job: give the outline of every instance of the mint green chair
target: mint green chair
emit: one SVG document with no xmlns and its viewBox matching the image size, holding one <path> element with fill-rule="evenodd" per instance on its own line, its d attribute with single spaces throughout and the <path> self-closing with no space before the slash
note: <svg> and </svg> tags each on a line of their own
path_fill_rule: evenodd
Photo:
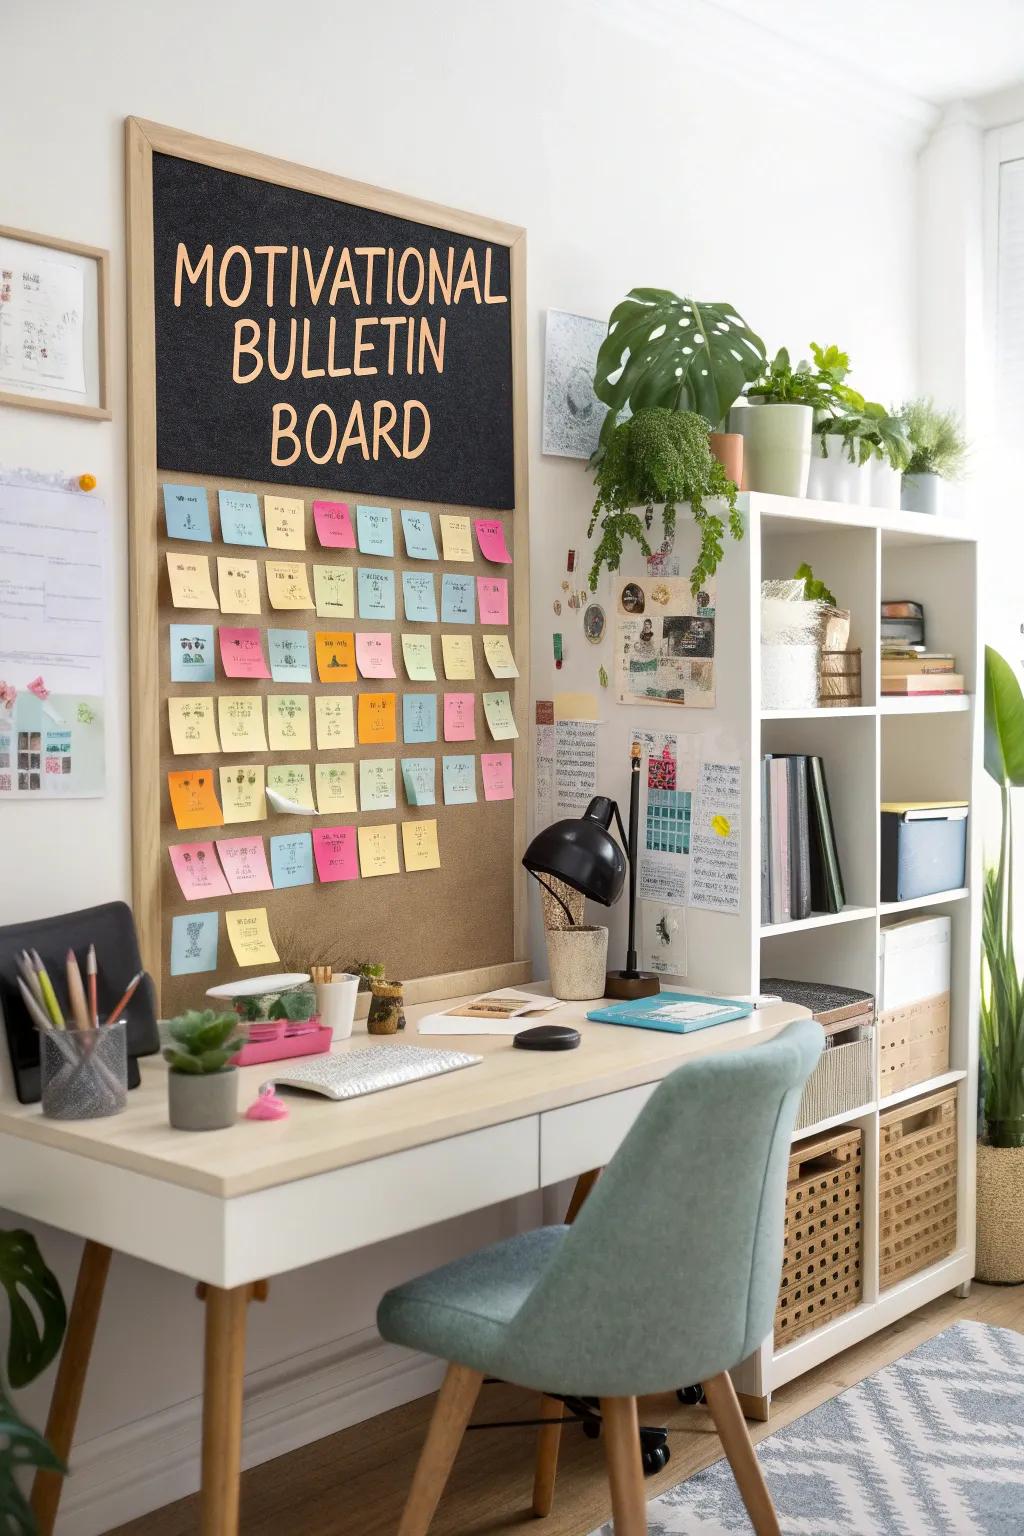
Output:
<svg viewBox="0 0 1024 1536">
<path fill-rule="evenodd" d="M 616 1536 L 637 1536 L 647 1530 L 636 1398 L 700 1381 L 757 1536 L 777 1536 L 778 1524 L 728 1372 L 754 1350 L 771 1330 L 781 1272 L 785 1191 L 790 1141 L 803 1085 L 821 1052 L 824 1036 L 817 1022 L 800 1020 L 763 1045 L 708 1055 L 680 1068 L 659 1085 L 571 1226 L 547 1227 L 503 1241 L 391 1290 L 380 1303 L 377 1326 L 385 1339 L 450 1361 L 399 1529 L 399 1536 L 423 1536 L 428 1530 L 485 1374 L 543 1393 L 534 1511 L 548 1514 L 553 1496 L 562 1408 L 555 1395 L 600 1398 Z"/>
</svg>

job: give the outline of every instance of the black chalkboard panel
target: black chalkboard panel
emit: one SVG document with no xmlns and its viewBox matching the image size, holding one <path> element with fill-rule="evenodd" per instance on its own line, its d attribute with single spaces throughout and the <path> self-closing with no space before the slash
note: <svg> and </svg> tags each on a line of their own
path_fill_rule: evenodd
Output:
<svg viewBox="0 0 1024 1536">
<path fill-rule="evenodd" d="M 406 501 L 509 510 L 515 505 L 510 266 L 508 247 L 158 152 L 153 155 L 154 261 L 158 463 L 162 470 L 337 489 Z"/>
</svg>

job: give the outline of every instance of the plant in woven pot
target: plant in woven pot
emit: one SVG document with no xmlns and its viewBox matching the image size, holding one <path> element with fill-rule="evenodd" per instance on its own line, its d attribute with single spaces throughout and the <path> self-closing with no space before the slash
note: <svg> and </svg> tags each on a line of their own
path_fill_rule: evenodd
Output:
<svg viewBox="0 0 1024 1536">
<path fill-rule="evenodd" d="M 1024 1284 L 1024 980 L 1018 970 L 1014 949 L 1012 790 L 1024 784 L 1024 697 L 1013 669 L 997 652 L 987 646 L 985 666 L 985 768 L 1000 787 L 1002 818 L 998 865 L 986 870 L 983 889 L 980 1036 L 986 1135 L 977 1150 L 977 1276 L 984 1281 Z"/>
</svg>

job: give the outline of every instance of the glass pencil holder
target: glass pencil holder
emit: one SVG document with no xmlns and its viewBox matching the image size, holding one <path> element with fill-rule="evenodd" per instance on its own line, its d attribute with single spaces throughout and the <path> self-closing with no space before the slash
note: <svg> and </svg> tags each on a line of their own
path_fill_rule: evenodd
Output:
<svg viewBox="0 0 1024 1536">
<path fill-rule="evenodd" d="M 127 1102 L 127 1021 L 123 1018 L 114 1023 L 91 1029 L 40 1030 L 41 1097 L 43 1114 L 51 1118 L 67 1120 L 82 1120 L 112 1116 L 124 1110 Z"/>
</svg>

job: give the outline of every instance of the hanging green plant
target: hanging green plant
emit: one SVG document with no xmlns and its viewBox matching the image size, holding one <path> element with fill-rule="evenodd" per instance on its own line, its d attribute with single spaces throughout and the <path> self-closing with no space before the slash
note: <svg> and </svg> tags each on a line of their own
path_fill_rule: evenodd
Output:
<svg viewBox="0 0 1024 1536">
<path fill-rule="evenodd" d="M 701 535 L 700 553 L 691 573 L 691 591 L 696 595 L 713 576 L 723 556 L 725 521 L 706 501 L 723 500 L 726 504 L 729 530 L 736 541 L 743 537 L 743 522 L 736 505 L 737 489 L 709 450 L 707 421 L 695 413 L 658 408 L 641 410 L 613 430 L 594 473 L 597 494 L 587 533 L 591 538 L 600 518 L 601 536 L 594 553 L 588 584 L 595 591 L 601 570 L 618 571 L 626 541 L 634 540 L 646 556 L 652 554 L 644 523 L 634 509 L 646 507 L 648 527 L 656 505 L 663 505 L 665 538 L 670 542 L 675 532 L 677 504 L 688 503 Z"/>
</svg>

